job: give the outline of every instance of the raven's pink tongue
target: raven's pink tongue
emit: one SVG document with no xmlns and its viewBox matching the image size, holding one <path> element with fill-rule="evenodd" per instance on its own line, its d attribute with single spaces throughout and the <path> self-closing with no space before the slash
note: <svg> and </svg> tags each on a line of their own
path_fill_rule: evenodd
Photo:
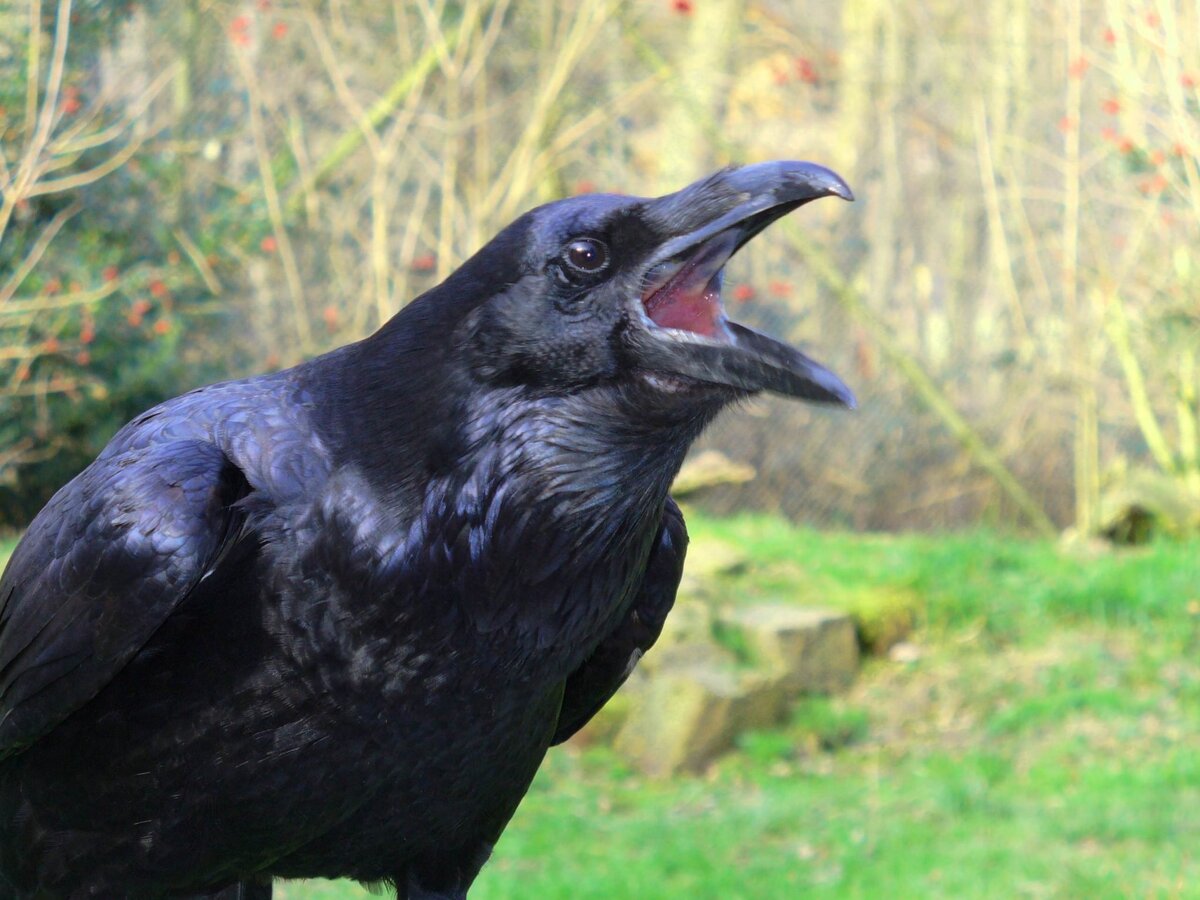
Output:
<svg viewBox="0 0 1200 900">
<path fill-rule="evenodd" d="M 728 230 L 705 241 L 666 281 L 659 289 L 642 297 L 646 315 L 659 327 L 689 332 L 708 338 L 718 337 L 722 333 L 723 310 L 721 302 L 721 269 L 737 248 L 738 232 Z"/>
<path fill-rule="evenodd" d="M 669 284 L 645 301 L 646 312 L 653 322 L 660 327 L 686 331 L 708 337 L 716 336 L 717 320 L 721 310 L 719 289 L 711 282 L 703 290 L 695 291 Z"/>
</svg>

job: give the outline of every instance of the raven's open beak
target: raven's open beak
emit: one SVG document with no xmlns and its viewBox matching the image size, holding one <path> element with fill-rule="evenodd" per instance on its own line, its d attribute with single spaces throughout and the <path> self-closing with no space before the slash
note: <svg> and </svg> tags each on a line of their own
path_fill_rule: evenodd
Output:
<svg viewBox="0 0 1200 900">
<path fill-rule="evenodd" d="M 726 319 L 720 295 L 723 267 L 736 251 L 773 221 L 812 200 L 831 195 L 852 201 L 852 191 L 836 173 L 811 162 L 778 161 L 725 170 L 673 194 L 645 202 L 641 216 L 662 234 L 669 235 L 648 264 L 636 314 L 644 327 L 629 330 L 630 349 L 640 365 L 652 372 L 675 375 L 752 392 L 764 390 L 818 402 L 834 403 L 853 408 L 856 404 L 853 393 L 838 377 L 794 348 Z"/>
</svg>

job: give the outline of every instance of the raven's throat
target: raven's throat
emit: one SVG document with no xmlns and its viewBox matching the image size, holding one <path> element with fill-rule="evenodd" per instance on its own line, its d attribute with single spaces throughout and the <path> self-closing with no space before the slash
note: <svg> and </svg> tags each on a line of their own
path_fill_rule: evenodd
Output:
<svg viewBox="0 0 1200 900">
<path fill-rule="evenodd" d="M 673 260 L 656 267 L 648 276 L 648 287 L 643 291 L 642 302 L 648 318 L 659 327 L 689 332 L 710 338 L 726 338 L 724 309 L 721 300 L 722 268 L 739 245 L 738 235 L 732 232 L 724 232 L 705 242 L 683 260 Z"/>
</svg>

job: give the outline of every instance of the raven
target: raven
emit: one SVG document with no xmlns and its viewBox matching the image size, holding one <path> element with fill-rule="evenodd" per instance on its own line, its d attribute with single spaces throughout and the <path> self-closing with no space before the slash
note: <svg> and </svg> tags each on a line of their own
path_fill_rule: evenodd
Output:
<svg viewBox="0 0 1200 900">
<path fill-rule="evenodd" d="M 463 898 L 531 782 L 548 748 L 568 738 L 608 700 L 658 635 L 676 593 L 688 537 L 668 490 L 690 444 L 721 408 L 758 390 L 852 407 L 853 395 L 837 377 L 798 351 L 726 319 L 720 301 L 722 267 L 741 246 L 779 216 L 823 195 L 853 199 L 843 179 L 817 164 L 779 161 L 727 169 L 660 199 L 590 194 L 544 205 L 518 218 L 445 280 L 366 338 L 285 371 L 204 387 L 154 407 L 122 428 L 94 462 L 55 495 L 33 521 L 0 580 L 0 897 L 270 897 L 272 877 L 342 877 L 391 883 L 401 899 Z"/>
</svg>

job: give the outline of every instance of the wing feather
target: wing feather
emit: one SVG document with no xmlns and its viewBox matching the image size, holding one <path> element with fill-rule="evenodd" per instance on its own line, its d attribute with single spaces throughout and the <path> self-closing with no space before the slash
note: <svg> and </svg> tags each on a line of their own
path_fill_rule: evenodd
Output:
<svg viewBox="0 0 1200 900">
<path fill-rule="evenodd" d="M 32 523 L 0 579 L 0 759 L 38 739 L 91 698 L 137 653 L 198 583 L 212 571 L 240 532 L 245 517 L 237 503 L 251 491 L 244 475 L 217 446 L 200 440 L 178 440 L 103 456 L 56 494 Z"/>
<path fill-rule="evenodd" d="M 687 533 L 682 514 L 674 500 L 668 497 L 656 542 L 652 549 L 638 594 L 628 615 L 599 645 L 588 659 L 567 679 L 558 724 L 552 743 L 557 744 L 569 738 L 587 723 L 611 698 L 627 679 L 642 655 L 652 647 L 660 635 L 667 616 L 673 606 L 682 574 L 688 541 Z"/>
</svg>

